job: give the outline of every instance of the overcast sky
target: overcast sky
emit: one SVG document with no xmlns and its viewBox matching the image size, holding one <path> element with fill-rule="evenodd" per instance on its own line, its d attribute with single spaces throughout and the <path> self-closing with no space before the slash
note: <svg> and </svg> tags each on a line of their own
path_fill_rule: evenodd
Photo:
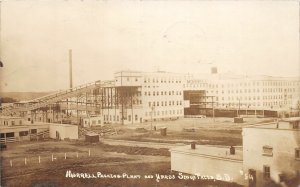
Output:
<svg viewBox="0 0 300 187">
<path fill-rule="evenodd" d="M 279 76 L 298 76 L 299 72 L 299 6 L 298 1 L 158 1 L 151 0 L 145 1 L 56 0 L 2 0 L 1 7 L 1 59 L 5 65 L 0 70 L 0 90 L 5 91 L 50 91 L 68 88 L 68 49 L 73 49 L 73 65 L 74 85 L 105 79 L 112 79 L 114 71 L 129 70 L 153 71 L 160 70 L 183 73 L 208 73 L 211 66 L 217 66 L 220 72 L 234 72 L 240 74 L 259 74 Z"/>
</svg>

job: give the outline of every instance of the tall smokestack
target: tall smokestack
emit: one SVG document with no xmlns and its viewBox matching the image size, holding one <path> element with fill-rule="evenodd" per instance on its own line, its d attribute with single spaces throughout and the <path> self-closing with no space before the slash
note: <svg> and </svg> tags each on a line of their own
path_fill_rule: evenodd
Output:
<svg viewBox="0 0 300 187">
<path fill-rule="evenodd" d="M 69 49 L 69 73 L 70 87 L 71 89 L 73 87 L 72 72 L 72 49 Z"/>
</svg>

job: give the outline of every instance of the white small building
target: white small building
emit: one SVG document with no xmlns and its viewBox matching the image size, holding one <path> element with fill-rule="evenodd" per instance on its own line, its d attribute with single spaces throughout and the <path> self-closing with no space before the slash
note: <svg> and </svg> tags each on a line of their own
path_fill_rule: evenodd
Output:
<svg viewBox="0 0 300 187">
<path fill-rule="evenodd" d="M 3 143 L 8 143 L 22 141 L 35 139 L 34 140 L 40 139 L 47 138 L 49 133 L 49 125 L 47 124 L 30 124 L 26 125 L 22 125 L 6 126 L 0 126 L 0 142 Z"/>
<path fill-rule="evenodd" d="M 271 182 L 280 183 L 284 184 L 285 181 L 291 181 L 297 177 L 300 177 L 300 131 L 299 116 L 294 118 L 285 119 L 278 122 L 263 124 L 259 124 L 243 128 L 243 138 L 244 170 L 254 176 L 255 180 L 252 182 L 256 182 L 256 186 L 261 186 Z"/>
<path fill-rule="evenodd" d="M 207 176 L 212 177 L 215 179 L 220 179 L 220 177 L 225 181 L 238 183 L 239 184 L 245 184 L 244 175 L 240 173 L 243 169 L 243 153 L 241 149 L 234 149 L 234 153 L 230 153 L 230 148 L 223 146 L 217 146 L 197 145 L 194 149 L 190 146 L 183 146 L 170 149 L 171 155 L 171 171 L 177 171 L 189 174 L 201 176 Z"/>
<path fill-rule="evenodd" d="M 61 140 L 68 139 L 78 139 L 78 126 L 74 125 L 64 124 L 59 124 L 49 123 L 49 134 L 50 138 Z"/>
<path fill-rule="evenodd" d="M 100 126 L 104 125 L 104 121 L 103 116 L 90 116 L 82 118 L 82 122 L 81 123 L 83 127 L 99 126 Z"/>
<path fill-rule="evenodd" d="M 294 117 L 270 123 L 251 125 L 243 128 L 243 146 L 242 150 L 235 149 L 235 154 L 228 154 L 230 153 L 229 149 L 219 147 L 207 146 L 201 146 L 197 145 L 197 148 L 193 149 L 188 146 L 174 148 L 170 150 L 171 154 L 171 170 L 178 171 L 190 174 L 194 174 L 215 175 L 219 173 L 225 173 L 232 177 L 233 182 L 251 187 L 270 186 L 274 186 L 273 184 L 279 184 L 283 186 L 296 186 L 295 184 L 300 177 L 300 117 Z"/>
<path fill-rule="evenodd" d="M 23 118 L 19 117 L 4 116 L 0 116 L 0 126 L 10 126 L 23 125 L 25 120 Z"/>
</svg>

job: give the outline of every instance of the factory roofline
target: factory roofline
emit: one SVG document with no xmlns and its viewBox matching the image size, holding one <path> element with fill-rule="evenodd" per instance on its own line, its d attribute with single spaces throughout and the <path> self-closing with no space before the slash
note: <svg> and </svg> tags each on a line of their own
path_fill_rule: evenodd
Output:
<svg viewBox="0 0 300 187">
<path fill-rule="evenodd" d="M 200 145 L 196 145 L 196 147 L 195 149 L 191 149 L 191 146 L 185 146 L 175 147 L 170 149 L 170 152 L 176 152 L 184 154 L 197 156 L 223 160 L 238 162 L 242 162 L 243 160 L 243 152 L 241 147 L 235 148 L 235 154 L 231 155 L 230 152 L 230 147 L 228 146 L 218 146 Z"/>
</svg>

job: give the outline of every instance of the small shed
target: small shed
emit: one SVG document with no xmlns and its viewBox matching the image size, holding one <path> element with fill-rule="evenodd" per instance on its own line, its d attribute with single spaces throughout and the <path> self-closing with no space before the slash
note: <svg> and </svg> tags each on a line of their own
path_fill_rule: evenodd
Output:
<svg viewBox="0 0 300 187">
<path fill-rule="evenodd" d="M 99 142 L 99 134 L 97 134 L 93 132 L 88 132 L 85 136 L 85 141 L 87 142 L 94 143 Z"/>
<path fill-rule="evenodd" d="M 162 127 L 160 130 L 161 136 L 166 136 L 167 134 L 167 128 L 166 127 Z"/>
</svg>

